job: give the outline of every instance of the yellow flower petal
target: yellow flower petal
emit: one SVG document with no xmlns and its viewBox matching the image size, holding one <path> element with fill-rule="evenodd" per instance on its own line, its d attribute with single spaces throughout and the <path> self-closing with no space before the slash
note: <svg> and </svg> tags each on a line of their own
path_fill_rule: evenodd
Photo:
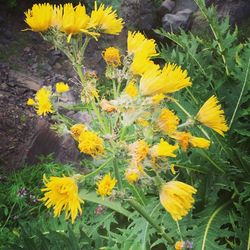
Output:
<svg viewBox="0 0 250 250">
<path fill-rule="evenodd" d="M 104 176 L 102 180 L 101 180 L 96 183 L 97 185 L 97 192 L 96 190 L 97 194 L 98 194 L 102 196 L 108 196 L 112 194 L 112 191 L 115 186 L 117 182 L 118 181 L 114 178 L 112 179 L 110 175 L 111 174 L 108 174 Z"/>
<path fill-rule="evenodd" d="M 197 191 L 195 188 L 189 185 L 182 182 L 176 181 L 170 181 L 163 185 L 160 192 L 160 201 L 164 208 L 171 214 L 172 218 L 176 221 L 181 220 L 183 216 L 187 215 L 188 211 L 191 209 L 194 202 L 192 195 L 196 193 Z"/>
<path fill-rule="evenodd" d="M 219 103 L 218 99 L 213 95 L 205 102 L 199 111 L 195 119 L 204 125 L 214 130 L 221 135 L 224 136 L 224 132 L 227 132 L 229 129 L 225 119 L 224 111 L 221 109 L 221 105 Z"/>
<path fill-rule="evenodd" d="M 54 211 L 54 216 L 56 217 L 60 216 L 61 212 L 64 211 L 66 219 L 70 218 L 73 224 L 78 214 L 82 214 L 82 210 L 80 204 L 84 202 L 80 198 L 78 194 L 78 187 L 73 177 L 51 177 L 48 181 L 45 176 L 44 181 L 46 187 L 40 190 L 44 193 L 44 197 L 39 200 L 44 202 L 46 207 L 49 208 L 53 207 Z"/>
</svg>

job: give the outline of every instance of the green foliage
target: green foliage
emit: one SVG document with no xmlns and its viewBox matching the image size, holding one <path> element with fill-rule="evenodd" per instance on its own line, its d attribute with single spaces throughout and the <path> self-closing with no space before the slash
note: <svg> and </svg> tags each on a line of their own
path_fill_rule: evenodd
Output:
<svg viewBox="0 0 250 250">
<path fill-rule="evenodd" d="M 157 33 L 169 39 L 173 43 L 169 45 L 162 45 L 160 57 L 168 62 L 176 63 L 186 68 L 193 81 L 193 85 L 191 89 L 184 92 L 182 98 L 183 104 L 188 110 L 199 109 L 203 102 L 214 94 L 218 97 L 225 111 L 230 130 L 224 139 L 214 134 L 211 139 L 216 143 L 210 148 L 209 152 L 198 150 L 187 156 L 182 157 L 181 167 L 186 169 L 193 183 L 197 183 L 200 188 L 192 221 L 187 218 L 180 222 L 182 234 L 193 240 L 195 249 L 246 249 L 249 244 L 248 234 L 249 230 L 249 180 L 249 130 L 250 112 L 249 108 L 250 98 L 249 70 L 250 64 L 250 40 L 240 41 L 237 28 L 233 32 L 227 17 L 224 21 L 219 20 L 214 8 L 206 8 L 203 0 L 196 0 L 197 5 L 208 23 L 211 30 L 211 36 L 197 36 L 183 31 L 179 34 L 168 33 L 163 30 L 156 30 Z M 196 103 L 196 108 L 191 102 Z M 241 220 L 242 216 L 246 219 Z"/>
</svg>

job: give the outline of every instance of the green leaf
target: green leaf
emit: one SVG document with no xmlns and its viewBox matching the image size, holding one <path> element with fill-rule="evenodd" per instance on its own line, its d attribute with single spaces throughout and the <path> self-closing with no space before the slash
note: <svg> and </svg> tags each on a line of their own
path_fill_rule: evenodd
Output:
<svg viewBox="0 0 250 250">
<path fill-rule="evenodd" d="M 80 192 L 80 196 L 84 201 L 88 201 L 96 203 L 102 205 L 111 209 L 121 214 L 122 214 L 127 217 L 130 217 L 130 212 L 122 207 L 121 203 L 117 201 L 111 201 L 106 198 L 104 198 L 98 197 L 96 193 L 94 192 L 88 192 L 87 190 L 83 189 Z"/>
</svg>

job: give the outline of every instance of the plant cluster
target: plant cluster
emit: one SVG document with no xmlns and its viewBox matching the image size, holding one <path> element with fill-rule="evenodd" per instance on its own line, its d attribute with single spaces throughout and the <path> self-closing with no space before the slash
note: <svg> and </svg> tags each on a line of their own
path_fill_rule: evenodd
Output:
<svg viewBox="0 0 250 250">
<path fill-rule="evenodd" d="M 249 42 L 242 44 L 236 44 L 237 32 L 231 33 L 227 20 L 220 24 L 213 8 L 207 10 L 203 0 L 196 0 L 197 4 L 210 25 L 214 39 L 207 41 L 189 34 L 176 35 L 160 31 L 156 31 L 177 43 L 178 47 L 174 49 L 166 47 L 162 49 L 161 53 L 157 52 L 155 40 L 146 38 L 141 32 L 128 32 L 126 55 L 122 55 L 118 48 L 108 47 L 102 54 L 107 65 L 105 73 L 106 81 L 111 82 L 112 90 L 102 93 L 97 90 L 98 77 L 85 69 L 85 52 L 91 39 L 97 40 L 104 33 L 118 35 L 123 26 L 123 22 L 112 8 L 95 4 L 94 10 L 88 16 L 84 6 L 39 4 L 26 12 L 26 21 L 30 30 L 41 33 L 44 38 L 67 55 L 79 77 L 78 82 L 83 87 L 80 96 L 81 104 L 74 106 L 74 109 L 87 110 L 92 123 L 77 123 L 61 114 L 61 110 L 68 107 L 61 102 L 61 97 L 70 89 L 67 83 L 56 83 L 55 87 L 43 87 L 31 98 L 26 102 L 41 116 L 50 115 L 54 122 L 53 129 L 62 134 L 71 134 L 83 156 L 82 164 L 89 171 L 85 174 L 75 172 L 67 175 L 51 174 L 44 176 L 41 200 L 47 208 L 52 208 L 55 217 L 65 214 L 65 218 L 76 224 L 75 233 L 68 224 L 68 240 L 79 235 L 79 248 L 85 244 L 90 249 L 156 249 L 161 247 L 171 249 L 246 249 L 249 244 L 249 225 L 248 221 L 249 190 L 247 156 L 243 150 L 247 146 L 246 139 L 249 133 L 244 127 L 249 118 L 249 111 L 245 108 L 249 102 L 248 81 L 250 61 L 249 52 Z M 88 220 L 90 202 L 98 203 L 97 218 Z M 231 92 L 232 83 L 239 87 L 237 100 L 228 99 L 228 94 L 235 97 L 235 91 Z M 155 64 L 154 57 L 166 58 L 169 63 Z M 217 96 L 221 97 L 227 116 L 225 114 Z M 92 230 L 94 219 L 99 230 Z M 112 212 L 104 211 L 104 207 L 110 208 Z M 42 234 L 37 238 L 48 239 Z M 232 102 L 236 104 L 232 110 Z"/>
</svg>

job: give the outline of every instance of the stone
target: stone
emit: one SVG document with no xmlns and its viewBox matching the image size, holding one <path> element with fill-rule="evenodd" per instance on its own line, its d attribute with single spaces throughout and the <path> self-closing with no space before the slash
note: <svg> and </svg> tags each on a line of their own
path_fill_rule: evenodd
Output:
<svg viewBox="0 0 250 250">
<path fill-rule="evenodd" d="M 175 0 L 175 4 L 176 4 L 174 9 L 173 12 L 176 13 L 179 11 L 181 11 L 185 9 L 189 9 L 193 11 L 193 12 L 197 11 L 198 7 L 195 2 L 194 0 Z"/>
<path fill-rule="evenodd" d="M 220 18 L 224 18 L 228 15 L 229 15 L 230 23 L 233 24 L 241 24 L 244 20 L 249 18 L 250 16 L 250 5 L 249 0 L 237 0 L 239 1 L 226 0 L 222 1 L 218 0 L 207 0 L 206 2 L 209 7 L 211 4 L 215 5 L 216 8 L 220 17 Z"/>
<path fill-rule="evenodd" d="M 149 0 L 122 0 L 121 7 L 121 15 L 123 18 L 127 27 L 132 27 L 138 30 L 148 30 L 152 29 L 155 25 L 156 19 L 156 13 L 153 1 Z"/>
<path fill-rule="evenodd" d="M 19 86 L 30 90 L 35 91 L 39 90 L 41 87 L 42 80 L 39 78 L 32 76 L 30 76 L 26 73 L 21 72 L 13 70 L 10 70 L 9 73 L 9 80 L 7 83 L 8 85 L 13 86 Z"/>
<path fill-rule="evenodd" d="M 175 1 L 171 0 L 166 0 L 164 1 L 163 1 L 158 10 L 159 15 L 162 16 L 163 16 L 168 13 L 171 13 L 175 7 Z"/>
<path fill-rule="evenodd" d="M 192 12 L 193 11 L 189 9 L 185 9 L 181 11 L 179 11 L 175 14 L 166 14 L 162 19 L 162 25 L 165 31 L 166 30 L 168 32 L 172 32 L 176 33 L 177 32 L 181 29 L 188 30 L 188 29 L 190 26 L 190 19 Z"/>
</svg>

